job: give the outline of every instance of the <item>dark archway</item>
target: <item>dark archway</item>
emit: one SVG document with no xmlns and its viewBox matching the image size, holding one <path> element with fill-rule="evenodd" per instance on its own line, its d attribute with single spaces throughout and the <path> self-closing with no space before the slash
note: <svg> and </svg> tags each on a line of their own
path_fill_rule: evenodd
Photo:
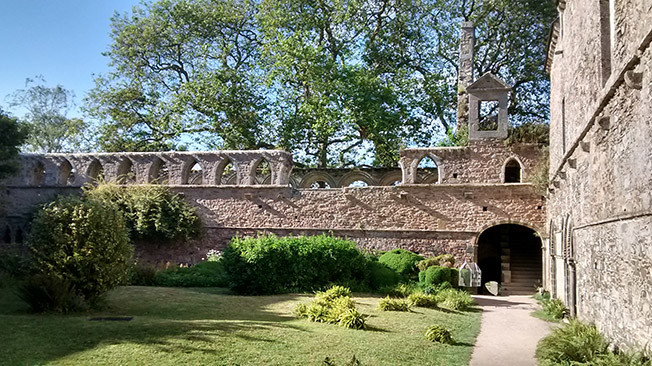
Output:
<svg viewBox="0 0 652 366">
<path fill-rule="evenodd" d="M 489 281 L 496 281 L 502 284 L 504 294 L 531 294 L 535 292 L 537 286 L 541 284 L 542 274 L 542 249 L 541 240 L 538 234 L 533 229 L 517 224 L 501 224 L 487 229 L 480 234 L 477 243 L 478 249 L 477 262 L 482 272 L 482 291 L 486 292 L 483 285 Z"/>
</svg>

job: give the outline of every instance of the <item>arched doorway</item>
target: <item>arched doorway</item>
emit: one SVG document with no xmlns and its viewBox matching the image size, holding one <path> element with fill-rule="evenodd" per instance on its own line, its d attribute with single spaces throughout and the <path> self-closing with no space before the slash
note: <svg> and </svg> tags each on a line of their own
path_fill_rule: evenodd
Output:
<svg viewBox="0 0 652 366">
<path fill-rule="evenodd" d="M 479 235 L 477 242 L 477 262 L 482 272 L 482 291 L 487 292 L 483 285 L 489 281 L 499 282 L 502 286 L 504 294 L 531 294 L 535 292 L 536 286 L 540 285 L 542 277 L 541 263 L 542 259 L 542 242 L 536 231 L 523 225 L 513 224 L 502 224 L 488 228 Z"/>
</svg>

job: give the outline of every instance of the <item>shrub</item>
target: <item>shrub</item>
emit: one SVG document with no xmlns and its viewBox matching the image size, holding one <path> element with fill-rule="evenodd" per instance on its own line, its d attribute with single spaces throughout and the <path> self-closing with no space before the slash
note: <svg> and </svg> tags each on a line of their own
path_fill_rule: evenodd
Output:
<svg viewBox="0 0 652 366">
<path fill-rule="evenodd" d="M 334 324 L 344 327 L 355 329 L 365 329 L 366 316 L 357 310 L 354 302 L 350 297 L 350 290 L 339 286 L 335 286 L 324 292 L 319 292 L 315 295 L 315 299 L 309 304 L 299 304 L 295 310 L 295 314 L 301 318 L 306 318 L 312 321 Z"/>
<path fill-rule="evenodd" d="M 404 298 L 417 291 L 418 291 L 417 285 L 413 283 L 404 283 L 393 286 L 383 287 L 380 291 L 383 294 L 391 297 L 395 297 Z"/>
<path fill-rule="evenodd" d="M 195 208 L 185 201 L 183 197 L 170 191 L 168 187 L 159 185 L 120 186 L 109 183 L 103 183 L 97 186 L 85 187 L 85 196 L 104 202 L 110 202 L 116 204 L 124 214 L 132 240 L 160 241 L 187 240 L 198 236 L 201 223 Z"/>
<path fill-rule="evenodd" d="M 63 197 L 42 207 L 33 221 L 29 240 L 34 272 L 58 278 L 74 287 L 84 298 L 92 303 L 102 294 L 120 284 L 125 282 L 132 260 L 133 249 L 129 242 L 124 220 L 121 213 L 114 205 L 102 203 L 95 200 L 75 197 Z"/>
<path fill-rule="evenodd" d="M 457 269 L 445 267 L 437 266 L 432 266 L 423 271 L 419 272 L 419 281 L 424 285 L 436 286 L 444 283 L 448 283 L 451 285 L 456 285 L 459 281 L 458 277 L 460 272 Z"/>
<path fill-rule="evenodd" d="M 366 259 L 356 247 L 354 242 L 324 235 L 308 237 L 285 237 L 281 238 L 272 235 L 253 238 L 234 238 L 224 252 L 222 261 L 227 275 L 229 286 L 234 292 L 242 294 L 266 294 L 299 291 L 309 291 L 324 288 L 329 284 L 362 283 L 366 275 Z"/>
<path fill-rule="evenodd" d="M 519 143 L 536 143 L 545 145 L 549 145 L 549 124 L 544 122 L 525 122 L 518 126 L 511 126 L 508 131 L 508 137 L 505 141 L 505 145 L 513 145 Z"/>
<path fill-rule="evenodd" d="M 21 278 L 28 274 L 30 267 L 29 258 L 24 255 L 19 254 L 12 251 L 2 251 L 0 254 L 0 272 L 3 272 L 7 275 L 17 278 Z"/>
<path fill-rule="evenodd" d="M 540 362 L 553 364 L 572 363 L 572 362 L 593 364 L 599 355 L 603 355 L 607 353 L 608 344 L 599 332 L 595 325 L 587 325 L 573 319 L 567 325 L 554 329 L 551 334 L 541 340 L 537 346 L 536 355 Z"/>
<path fill-rule="evenodd" d="M 366 270 L 367 274 L 365 282 L 370 289 L 375 290 L 390 287 L 394 287 L 400 280 L 400 276 L 396 272 L 377 260 L 368 259 Z"/>
<path fill-rule="evenodd" d="M 131 267 L 129 277 L 128 284 L 134 286 L 156 286 L 156 278 L 158 271 L 154 266 L 136 263 Z"/>
<path fill-rule="evenodd" d="M 438 325 L 434 325 L 427 329 L 425 335 L 426 339 L 432 342 L 444 343 L 445 344 L 450 344 L 454 343 L 450 331 Z"/>
<path fill-rule="evenodd" d="M 464 311 L 470 309 L 475 303 L 472 297 L 466 292 L 461 290 L 451 289 L 445 289 L 437 293 L 436 298 L 438 305 L 453 310 L 457 310 Z"/>
<path fill-rule="evenodd" d="M 56 277 L 51 275 L 38 274 L 28 278 L 25 282 L 18 287 L 17 291 L 17 295 L 30 306 L 33 311 L 38 312 L 50 311 L 64 313 L 68 313 L 82 310 L 86 307 L 84 298 L 75 288 L 69 280 Z"/>
<path fill-rule="evenodd" d="M 155 276 L 155 282 L 157 286 L 174 287 L 226 287 L 228 284 L 224 270 L 223 264 L 219 261 L 204 261 L 189 267 L 183 267 L 173 268 L 157 272 Z"/>
<path fill-rule="evenodd" d="M 380 300 L 377 309 L 383 311 L 398 311 L 405 312 L 410 311 L 410 303 L 405 299 L 393 299 L 388 296 L 385 298 Z"/>
<path fill-rule="evenodd" d="M 424 259 L 423 257 L 415 253 L 402 249 L 395 249 L 385 253 L 379 257 L 379 261 L 405 278 L 408 278 L 416 273 L 416 263 Z"/>
<path fill-rule="evenodd" d="M 435 295 L 428 295 L 420 293 L 413 293 L 408 296 L 408 301 L 411 306 L 418 307 L 433 308 L 437 308 L 437 299 Z"/>
<path fill-rule="evenodd" d="M 449 254 L 443 254 L 438 256 L 427 258 L 421 261 L 416 264 L 419 271 L 424 271 L 433 266 L 439 266 L 451 268 L 455 265 L 455 259 L 453 255 Z"/>
<path fill-rule="evenodd" d="M 552 300 L 543 301 L 542 305 L 543 304 L 542 308 L 543 312 L 549 316 L 554 319 L 562 319 L 566 315 L 568 311 L 563 302 L 559 299 L 550 299 Z"/>
</svg>

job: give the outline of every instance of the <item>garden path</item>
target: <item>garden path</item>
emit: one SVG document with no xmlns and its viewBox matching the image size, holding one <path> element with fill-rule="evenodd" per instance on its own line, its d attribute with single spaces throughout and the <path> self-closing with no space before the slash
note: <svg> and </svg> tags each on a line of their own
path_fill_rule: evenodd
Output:
<svg viewBox="0 0 652 366">
<path fill-rule="evenodd" d="M 504 297 L 482 296 L 473 296 L 482 309 L 481 328 L 471 357 L 470 366 L 521 366 L 536 365 L 535 352 L 538 341 L 549 333 L 551 329 L 550 324 L 540 319 L 534 317 L 530 314 L 537 309 L 536 301 L 530 296 L 508 296 Z"/>
</svg>

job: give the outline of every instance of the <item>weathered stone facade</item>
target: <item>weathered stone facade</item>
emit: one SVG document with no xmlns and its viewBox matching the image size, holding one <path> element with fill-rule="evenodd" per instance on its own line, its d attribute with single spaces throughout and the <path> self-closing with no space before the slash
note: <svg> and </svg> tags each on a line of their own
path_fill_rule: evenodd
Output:
<svg viewBox="0 0 652 366">
<path fill-rule="evenodd" d="M 545 268 L 546 285 L 556 297 L 561 298 L 580 319 L 595 322 L 601 330 L 618 344 L 652 349 L 650 338 L 652 330 L 652 161 L 652 3 L 646 0 L 608 0 L 596 1 L 568 0 L 558 2 L 560 18 L 553 26 L 547 63 L 551 78 L 550 190 L 547 215 L 550 238 L 546 243 Z"/>
</svg>

